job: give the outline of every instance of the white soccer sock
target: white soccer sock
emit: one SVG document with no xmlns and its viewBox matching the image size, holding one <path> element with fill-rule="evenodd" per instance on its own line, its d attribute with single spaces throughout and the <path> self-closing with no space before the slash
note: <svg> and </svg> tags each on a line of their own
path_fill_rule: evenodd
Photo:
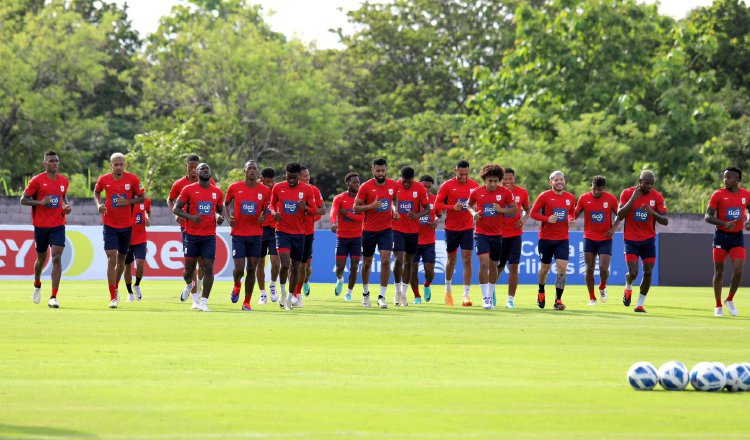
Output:
<svg viewBox="0 0 750 440">
<path fill-rule="evenodd" d="M 494 294 L 495 294 L 496 286 L 495 284 L 491 283 L 489 284 L 490 288 L 490 296 Z"/>
<path fill-rule="evenodd" d="M 351 295 L 353 290 L 351 289 L 347 289 L 347 294 L 350 295 Z"/>
<path fill-rule="evenodd" d="M 363 282 L 363 294 L 369 294 L 369 284 L 364 284 Z"/>
<path fill-rule="evenodd" d="M 199 302 L 201 297 L 198 293 L 193 293 L 192 296 L 193 302 Z"/>
<path fill-rule="evenodd" d="M 266 293 L 266 291 L 264 290 L 260 290 L 260 295 L 263 296 L 267 296 Z"/>
<path fill-rule="evenodd" d="M 452 290 L 452 281 L 448 279 L 446 279 L 445 289 L 447 293 L 450 293 Z"/>
<path fill-rule="evenodd" d="M 395 287 L 395 291 L 396 297 L 397 298 L 400 296 L 401 292 L 401 284 L 400 282 L 396 282 L 395 284 L 394 282 Z M 381 295 L 381 296 L 384 295 L 381 292 Z M 382 285 L 381 287 L 381 291 L 382 292 Z"/>
<path fill-rule="evenodd" d="M 468 298 L 470 290 L 470 285 L 463 285 L 463 290 L 464 288 L 463 296 Z"/>
<path fill-rule="evenodd" d="M 480 284 L 480 287 L 482 294 L 483 299 L 486 300 L 491 296 L 489 292 L 489 284 L 488 284 L 482 283 L 484 284 Z"/>
<path fill-rule="evenodd" d="M 275 287 L 276 284 L 275 281 L 270 281 L 269 285 L 272 287 Z"/>
<path fill-rule="evenodd" d="M 285 298 L 287 293 L 286 288 L 286 284 L 282 283 L 280 285 L 280 289 L 282 297 L 283 298 Z"/>
<path fill-rule="evenodd" d="M 380 286 L 380 296 L 385 297 L 387 289 L 387 286 Z"/>
<path fill-rule="evenodd" d="M 632 284 L 628 284 L 626 281 L 625 289 L 628 290 L 632 290 Z"/>
<path fill-rule="evenodd" d="M 341 277 L 337 278 L 337 280 L 339 283 L 343 283 L 343 274 Z"/>
<path fill-rule="evenodd" d="M 646 298 L 646 295 L 640 294 L 639 293 L 638 303 L 637 301 L 637 306 L 643 306 L 645 302 Z"/>
<path fill-rule="evenodd" d="M 402 295 L 406 295 L 409 286 L 405 283 L 401 282 L 401 291 Z"/>
<path fill-rule="evenodd" d="M 200 301 L 201 305 L 207 305 L 208 298 L 202 297 Z"/>
</svg>

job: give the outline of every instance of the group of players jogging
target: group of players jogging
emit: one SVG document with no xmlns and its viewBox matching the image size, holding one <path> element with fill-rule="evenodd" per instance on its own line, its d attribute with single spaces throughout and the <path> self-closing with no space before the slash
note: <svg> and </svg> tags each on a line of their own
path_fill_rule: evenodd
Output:
<svg viewBox="0 0 750 440">
<path fill-rule="evenodd" d="M 387 309 L 386 294 L 390 279 L 391 253 L 394 258 L 395 306 L 408 306 L 407 293 L 410 286 L 416 304 L 423 302 L 417 274 L 420 261 L 424 269 L 424 301 L 431 301 L 436 259 L 435 241 L 438 222 L 444 221 L 447 262 L 445 269 L 445 304 L 453 305 L 453 275 L 460 253 L 463 266 L 462 306 L 473 306 L 470 295 L 473 251 L 478 255 L 483 309 L 493 309 L 496 304 L 495 288 L 506 267 L 509 274 L 506 308 L 515 308 L 523 228 L 529 218 L 540 221 L 538 251 L 541 261 L 538 277 L 537 307 L 546 308 L 546 283 L 554 258 L 556 269 L 554 310 L 566 310 L 563 298 L 569 254 L 569 226 L 584 215 L 584 253 L 590 306 L 597 304 L 594 275 L 598 256 L 600 277 L 598 300 L 606 302 L 613 235 L 624 220 L 625 257 L 628 270 L 622 301 L 629 308 L 641 259 L 643 272 L 635 312 L 643 313 L 656 255 L 655 224 L 668 225 L 667 210 L 663 196 L 654 189 L 655 177 L 653 171 L 641 171 L 637 185 L 623 190 L 619 199 L 607 191 L 605 176 L 593 176 L 591 190 L 577 198 L 565 190 L 565 174 L 556 170 L 549 175 L 550 189 L 541 193 L 531 205 L 527 190 L 515 184 L 515 170 L 491 163 L 481 167 L 482 185 L 469 178 L 470 164 L 463 160 L 456 164 L 454 177 L 445 181 L 433 195 L 434 178 L 426 174 L 416 179 L 413 167 L 402 167 L 398 181 L 389 179 L 386 159 L 380 157 L 372 162 L 372 178 L 361 184 L 360 174 L 349 172 L 344 179 L 346 191 L 335 196 L 330 211 L 331 230 L 336 233 L 336 297 L 342 294 L 348 260 L 349 274 L 344 300 L 351 301 L 361 260 L 362 306 L 371 307 L 369 279 L 376 248 L 382 263 L 377 305 Z M 244 164 L 245 179 L 232 183 L 224 193 L 212 179 L 211 168 L 194 154 L 186 158 L 186 175 L 173 184 L 167 202 L 181 228 L 185 260 L 183 302 L 192 296 L 192 308 L 205 312 L 213 284 L 217 226 L 227 220 L 231 228 L 234 283 L 230 300 L 237 304 L 245 277 L 242 310 L 249 311 L 256 280 L 261 294 L 258 303 L 277 302 L 285 310 L 303 306 L 303 297 L 308 295 L 315 224 L 327 211 L 320 189 L 310 183 L 310 171 L 298 162 L 286 164 L 284 180 L 276 182 L 273 168 L 260 169 L 253 159 Z M 125 155 L 115 152 L 110 159 L 111 172 L 98 178 L 93 197 L 102 219 L 111 309 L 119 306 L 119 283 L 123 273 L 129 301 L 140 300 L 151 205 L 137 176 L 126 171 Z M 716 227 L 713 241 L 715 316 L 722 316 L 725 306 L 732 315 L 738 315 L 733 300 L 741 282 L 746 253 L 742 229 L 750 230 L 750 191 L 740 187 L 742 171 L 731 166 L 723 172 L 724 187 L 713 192 L 704 219 Z M 54 151 L 47 151 L 43 160 L 44 172 L 32 178 L 20 201 L 31 208 L 37 257 L 34 269 L 34 303 L 41 301 L 41 273 L 50 249 L 52 266 L 50 308 L 59 308 L 57 297 L 61 275 L 61 257 L 65 243 L 65 219 L 72 209 L 67 197 L 68 179 L 58 173 L 60 158 Z M 722 302 L 723 272 L 727 256 L 732 260 L 733 274 L 727 298 Z M 269 255 L 271 265 L 268 295 L 265 288 L 265 256 Z M 136 263 L 136 282 L 132 284 L 132 262 Z"/>
</svg>

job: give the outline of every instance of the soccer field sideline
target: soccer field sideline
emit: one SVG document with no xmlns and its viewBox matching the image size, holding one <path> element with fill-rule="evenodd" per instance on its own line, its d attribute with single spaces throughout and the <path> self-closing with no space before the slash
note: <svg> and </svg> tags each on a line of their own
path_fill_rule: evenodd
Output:
<svg viewBox="0 0 750 440">
<path fill-rule="evenodd" d="M 178 301 L 180 282 L 144 281 L 144 300 L 109 310 L 102 282 L 68 282 L 62 285 L 60 311 L 31 303 L 29 282 L 0 282 L 3 297 L 0 351 L 4 360 L 0 388 L 6 408 L 0 415 L 0 437 L 19 438 L 493 438 L 581 438 L 748 437 L 744 417 L 750 393 L 638 392 L 631 390 L 624 375 L 634 361 L 650 361 L 657 366 L 669 360 L 682 360 L 688 367 L 704 359 L 729 363 L 750 360 L 747 341 L 750 301 L 742 288 L 737 296 L 738 317 L 713 318 L 711 288 L 654 288 L 647 303 L 648 315 L 638 315 L 622 305 L 613 285 L 608 304 L 589 307 L 584 286 L 569 288 L 564 297 L 570 308 L 563 312 L 537 309 L 533 286 L 520 286 L 517 310 L 447 307 L 442 304 L 442 287 L 436 287 L 433 302 L 407 308 L 365 309 L 357 302 L 347 303 L 333 295 L 333 285 L 314 284 L 304 308 L 287 312 L 272 303 L 244 313 L 228 300 L 231 283 L 217 283 L 210 304 L 215 312 L 201 315 Z"/>
</svg>

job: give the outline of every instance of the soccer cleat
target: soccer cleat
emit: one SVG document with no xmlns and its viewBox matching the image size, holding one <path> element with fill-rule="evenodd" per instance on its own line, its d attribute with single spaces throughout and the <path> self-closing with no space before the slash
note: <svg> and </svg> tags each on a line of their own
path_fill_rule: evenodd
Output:
<svg viewBox="0 0 750 440">
<path fill-rule="evenodd" d="M 198 309 L 199 307 L 199 302 L 192 302 L 191 310 L 192 309 Z"/>
<path fill-rule="evenodd" d="M 287 301 L 287 305 L 293 307 L 299 307 L 300 301 L 300 297 L 296 295 L 292 295 L 289 301 Z"/>
<path fill-rule="evenodd" d="M 186 285 L 181 294 L 180 298 L 181 302 L 185 302 L 187 300 L 191 293 L 192 287 L 191 285 Z"/>
<path fill-rule="evenodd" d="M 397 288 L 394 297 L 394 303 L 393 301 L 394 306 L 400 306 L 400 294 Z"/>
<path fill-rule="evenodd" d="M 725 299 L 724 304 L 727 308 L 732 316 L 736 316 L 738 315 L 738 311 L 733 302 L 734 301 L 726 300 Z"/>
<path fill-rule="evenodd" d="M 595 306 L 597 304 L 597 300 L 595 299 L 590 299 L 588 303 L 589 306 Z"/>
<path fill-rule="evenodd" d="M 352 297 L 351 293 L 346 293 L 344 297 L 345 301 L 349 302 L 352 301 Z"/>
<path fill-rule="evenodd" d="M 720 317 L 724 316 L 723 307 L 715 307 L 714 316 L 719 317 Z"/>
<path fill-rule="evenodd" d="M 365 293 L 367 294 L 363 294 L 362 305 L 366 308 L 370 308 L 371 306 L 369 293 Z"/>
<path fill-rule="evenodd" d="M 51 308 L 59 308 L 59 305 L 56 299 L 57 298 L 51 297 L 48 303 L 48 307 Z"/>
<path fill-rule="evenodd" d="M 562 302 L 561 300 L 555 300 L 555 302 L 553 308 L 555 310 L 562 311 L 566 309 L 566 307 Z"/>
<path fill-rule="evenodd" d="M 39 304 L 41 300 L 41 287 L 35 287 L 33 292 L 32 299 L 35 304 Z"/>
<path fill-rule="evenodd" d="M 462 306 L 465 307 L 471 307 L 473 304 L 469 296 L 464 296 L 462 300 Z"/>
<path fill-rule="evenodd" d="M 599 291 L 601 303 L 606 303 L 608 298 L 607 292 L 607 288 L 599 290 Z"/>
<path fill-rule="evenodd" d="M 284 310 L 289 311 L 291 311 L 293 307 L 292 304 L 291 299 L 288 299 L 285 304 L 284 309 Z"/>
<path fill-rule="evenodd" d="M 422 299 L 418 297 L 419 298 L 415 298 L 414 303 L 416 305 L 418 305 L 422 304 Z"/>
<path fill-rule="evenodd" d="M 197 310 L 200 312 L 210 312 L 210 310 L 205 303 L 200 303 L 198 306 Z"/>
<path fill-rule="evenodd" d="M 242 308 L 243 311 L 252 311 L 251 305 L 248 303 L 243 303 Z"/>
<path fill-rule="evenodd" d="M 483 300 L 483 309 L 488 310 L 492 309 L 492 298 L 490 297 L 485 297 Z"/>
<path fill-rule="evenodd" d="M 632 291 L 632 289 L 625 289 L 622 301 L 624 306 L 629 307 L 631 303 Z"/>
<path fill-rule="evenodd" d="M 258 303 L 259 305 L 263 305 L 267 304 L 267 296 L 265 295 L 261 295 L 259 301 L 258 299 Z"/>
<path fill-rule="evenodd" d="M 453 298 L 451 292 L 446 292 L 445 295 L 445 304 L 449 306 L 453 306 L 454 305 Z"/>
<path fill-rule="evenodd" d="M 505 306 L 508 309 L 515 309 L 516 307 L 513 299 L 508 299 Z"/>
<path fill-rule="evenodd" d="M 343 288 L 343 284 L 342 280 L 337 280 L 336 282 L 335 289 L 334 294 L 335 292 L 335 296 L 339 296 L 341 293 Z"/>
<path fill-rule="evenodd" d="M 405 307 L 408 306 L 408 302 L 407 300 L 406 293 L 402 293 L 400 299 L 400 305 L 401 307 Z"/>
<path fill-rule="evenodd" d="M 539 292 L 537 298 L 537 304 L 540 309 L 544 309 L 546 301 L 545 300 L 545 293 L 543 293 Z"/>
<path fill-rule="evenodd" d="M 136 298 L 138 301 L 142 300 L 142 293 L 140 287 L 141 286 L 135 285 L 133 288 Z"/>
<path fill-rule="evenodd" d="M 646 313 L 646 311 L 644 307 L 642 306 L 638 306 L 634 308 L 634 312 L 641 313 Z"/>
<path fill-rule="evenodd" d="M 240 288 L 234 285 L 230 294 L 230 298 L 232 303 L 237 303 L 239 299 L 239 296 Z"/>
<path fill-rule="evenodd" d="M 116 296 L 115 298 L 111 300 L 108 307 L 111 308 L 117 308 L 119 304 L 119 296 Z"/>
<path fill-rule="evenodd" d="M 309 296 L 310 292 L 310 284 L 308 283 L 303 283 L 303 292 L 304 296 Z"/>
<path fill-rule="evenodd" d="M 296 306 L 294 307 L 300 308 L 304 307 L 303 299 L 303 295 L 300 295 L 296 297 L 298 301 Z"/>
<path fill-rule="evenodd" d="M 128 297 L 127 301 L 129 302 L 133 302 L 135 299 L 134 294 L 132 293 L 128 293 Z"/>
<path fill-rule="evenodd" d="M 382 309 L 387 309 L 387 303 L 385 299 L 385 297 L 381 296 L 379 297 L 378 298 L 378 302 L 377 300 L 378 306 Z"/>
<path fill-rule="evenodd" d="M 425 286 L 424 289 L 424 299 L 426 302 L 430 302 L 431 298 L 431 286 Z"/>
<path fill-rule="evenodd" d="M 275 285 L 270 285 L 269 288 L 270 294 L 270 298 L 272 302 L 277 302 L 278 298 Z"/>
</svg>

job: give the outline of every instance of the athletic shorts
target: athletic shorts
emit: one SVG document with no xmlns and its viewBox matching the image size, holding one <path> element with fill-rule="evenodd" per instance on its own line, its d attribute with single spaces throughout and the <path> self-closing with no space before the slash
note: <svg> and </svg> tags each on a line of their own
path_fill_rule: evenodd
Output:
<svg viewBox="0 0 750 440">
<path fill-rule="evenodd" d="M 353 257 L 361 257 L 362 253 L 362 237 L 356 237 L 354 238 L 337 238 L 336 245 L 336 258 L 343 258 L 345 259 L 350 256 Z"/>
<path fill-rule="evenodd" d="M 501 243 L 501 252 L 499 261 L 500 267 L 504 267 L 508 264 L 519 264 L 521 255 L 522 245 L 522 235 L 511 237 L 503 237 Z"/>
<path fill-rule="evenodd" d="M 147 243 L 140 243 L 138 244 L 131 244 L 126 255 L 125 264 L 131 264 L 135 260 L 145 260 L 147 252 Z"/>
<path fill-rule="evenodd" d="M 268 255 L 278 255 L 276 244 L 276 232 L 274 228 L 269 226 L 263 227 L 263 232 L 261 248 L 261 256 L 262 258 Z"/>
<path fill-rule="evenodd" d="M 393 247 L 393 230 L 389 228 L 381 231 L 363 231 L 362 242 L 362 255 L 365 257 L 369 257 L 374 256 L 376 245 L 379 251 L 392 251 Z"/>
<path fill-rule="evenodd" d="M 713 240 L 713 258 L 715 262 L 724 262 L 728 256 L 735 260 L 746 260 L 746 250 L 744 244 L 743 232 L 736 232 L 734 233 L 715 230 Z"/>
<path fill-rule="evenodd" d="M 436 254 L 435 243 L 431 243 L 433 244 L 418 245 L 417 250 L 415 254 L 413 259 L 414 263 L 419 263 L 420 259 L 423 263 L 427 263 L 434 264 L 436 261 Z"/>
<path fill-rule="evenodd" d="M 584 238 L 584 253 L 592 253 L 595 255 L 612 255 L 612 239 L 598 241 Z"/>
<path fill-rule="evenodd" d="M 563 260 L 567 261 L 569 258 L 569 240 L 553 240 L 539 239 L 538 247 L 538 251 L 541 258 L 541 262 L 544 264 L 551 264 L 553 256 L 557 260 Z"/>
<path fill-rule="evenodd" d="M 626 261 L 635 261 L 639 258 L 646 263 L 655 263 L 656 253 L 655 238 L 651 238 L 646 240 L 640 241 L 624 240 L 625 248 Z"/>
<path fill-rule="evenodd" d="M 418 244 L 419 237 L 419 233 L 406 233 L 393 230 L 393 252 L 400 252 L 404 251 L 407 255 L 408 254 L 412 255 L 416 253 Z"/>
<path fill-rule="evenodd" d="M 65 225 L 61 225 L 56 227 L 48 228 L 34 227 L 34 236 L 37 253 L 46 253 L 50 246 L 58 246 L 65 247 Z"/>
<path fill-rule="evenodd" d="M 216 252 L 216 235 L 204 236 L 192 235 L 188 233 L 185 233 L 185 258 L 197 258 L 201 257 L 205 260 L 214 260 Z"/>
<path fill-rule="evenodd" d="M 312 258 L 313 248 L 314 234 L 306 234 L 305 237 L 303 253 L 301 259 L 301 263 L 306 263 Z"/>
<path fill-rule="evenodd" d="M 451 253 L 455 252 L 458 248 L 460 246 L 462 250 L 472 250 L 474 246 L 473 240 L 474 234 L 473 228 L 462 231 L 457 231 L 445 230 L 446 252 Z"/>
<path fill-rule="evenodd" d="M 254 236 L 232 236 L 232 258 L 235 259 L 254 258 L 258 258 L 261 256 L 262 236 L 258 235 Z"/>
<path fill-rule="evenodd" d="M 301 262 L 303 255 L 305 243 L 305 234 L 290 234 L 276 230 L 276 242 L 278 253 L 286 252 L 290 252 L 290 258 L 294 261 Z"/>
<path fill-rule="evenodd" d="M 501 252 L 502 240 L 501 236 L 493 236 L 481 234 L 475 234 L 474 238 L 476 255 L 480 255 L 489 254 L 489 259 L 492 261 L 498 261 L 500 257 Z"/>
<path fill-rule="evenodd" d="M 127 255 L 130 243 L 132 227 L 122 228 L 115 228 L 105 225 L 103 227 L 104 250 L 117 250 L 119 254 Z"/>
</svg>

